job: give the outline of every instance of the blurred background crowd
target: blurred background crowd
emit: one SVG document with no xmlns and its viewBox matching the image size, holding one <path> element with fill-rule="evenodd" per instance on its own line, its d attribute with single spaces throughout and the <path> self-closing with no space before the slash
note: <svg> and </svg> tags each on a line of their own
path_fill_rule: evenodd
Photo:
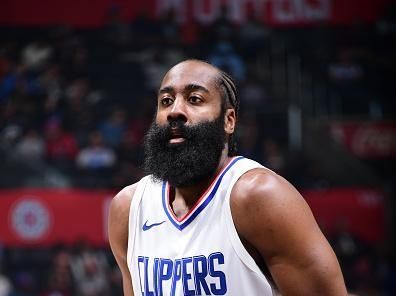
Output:
<svg viewBox="0 0 396 296">
<path fill-rule="evenodd" d="M 385 239 L 376 243 L 365 241 L 349 232 L 343 222 L 339 220 L 338 231 L 327 236 L 339 257 L 349 290 L 358 295 L 396 295 L 396 271 L 392 223 L 395 213 L 394 154 L 378 157 L 357 156 L 337 145 L 337 130 L 326 132 L 332 124 L 347 120 L 359 123 L 380 122 L 395 124 L 396 32 L 396 6 L 389 5 L 376 21 L 368 23 L 357 20 L 348 25 L 334 26 L 319 22 L 312 26 L 288 27 L 274 27 L 266 25 L 254 10 L 249 10 L 246 23 L 238 24 L 230 20 L 226 7 L 221 8 L 214 22 L 206 23 L 191 22 L 187 28 L 180 23 L 171 9 L 155 19 L 143 9 L 131 20 L 123 19 L 121 6 L 113 6 L 107 12 L 100 27 L 87 29 L 64 25 L 40 27 L 0 26 L 0 187 L 4 189 L 41 187 L 100 189 L 104 188 L 116 191 L 140 179 L 144 174 L 142 167 L 142 140 L 155 112 L 157 87 L 166 71 L 177 62 L 187 58 L 201 58 L 229 72 L 236 81 L 241 100 L 241 109 L 237 131 L 239 154 L 256 160 L 290 180 L 299 190 L 341 187 L 373 186 L 385 192 L 387 209 Z M 72 245 L 60 245 L 44 248 L 0 246 L 0 295 L 81 296 L 122 295 L 121 277 L 109 249 L 93 247 L 83 239 Z M 396 147 L 395 133 L 384 145 Z"/>
</svg>

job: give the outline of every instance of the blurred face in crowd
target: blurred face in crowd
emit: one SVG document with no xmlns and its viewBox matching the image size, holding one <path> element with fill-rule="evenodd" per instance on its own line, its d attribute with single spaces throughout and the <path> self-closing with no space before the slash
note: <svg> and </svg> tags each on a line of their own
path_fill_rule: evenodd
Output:
<svg viewBox="0 0 396 296">
<path fill-rule="evenodd" d="M 101 133 L 97 131 L 95 131 L 91 133 L 89 137 L 91 147 L 99 147 L 103 146 L 103 138 Z"/>
<path fill-rule="evenodd" d="M 158 102 L 155 120 L 152 124 L 145 138 L 145 164 L 146 170 L 159 180 L 167 180 L 172 186 L 186 186 L 191 185 L 213 174 L 217 167 L 228 136 L 225 130 L 225 109 L 223 105 L 220 90 L 216 83 L 219 73 L 217 69 L 207 64 L 197 61 L 187 61 L 176 65 L 164 77 L 158 93 Z"/>
</svg>

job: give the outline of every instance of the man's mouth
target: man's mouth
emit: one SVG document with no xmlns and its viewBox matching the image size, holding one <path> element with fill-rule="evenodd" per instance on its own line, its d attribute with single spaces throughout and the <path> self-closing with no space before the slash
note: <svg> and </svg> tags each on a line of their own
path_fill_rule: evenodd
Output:
<svg viewBox="0 0 396 296">
<path fill-rule="evenodd" d="M 169 142 L 170 144 L 174 144 L 181 143 L 185 141 L 185 139 L 183 135 L 180 130 L 176 129 L 171 129 L 170 138 Z"/>
</svg>

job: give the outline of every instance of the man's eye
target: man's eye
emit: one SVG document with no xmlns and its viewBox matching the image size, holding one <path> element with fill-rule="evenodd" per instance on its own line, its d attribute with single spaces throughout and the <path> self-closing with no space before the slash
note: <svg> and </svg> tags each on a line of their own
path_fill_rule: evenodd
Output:
<svg viewBox="0 0 396 296">
<path fill-rule="evenodd" d="M 200 97 L 196 96 L 190 96 L 189 99 L 190 102 L 194 104 L 202 102 L 202 99 Z"/>
<path fill-rule="evenodd" d="M 172 103 L 172 99 L 169 97 L 164 97 L 166 98 L 162 98 L 160 102 L 161 102 L 162 105 L 166 106 Z"/>
</svg>

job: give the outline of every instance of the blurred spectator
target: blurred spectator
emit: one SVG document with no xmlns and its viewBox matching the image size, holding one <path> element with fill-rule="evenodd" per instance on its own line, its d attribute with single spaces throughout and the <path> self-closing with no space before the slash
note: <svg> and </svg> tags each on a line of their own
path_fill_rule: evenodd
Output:
<svg viewBox="0 0 396 296">
<path fill-rule="evenodd" d="M 261 110 L 270 111 L 271 105 L 270 99 L 266 90 L 263 85 L 264 83 L 260 81 L 257 75 L 251 75 L 249 79 L 242 84 L 241 83 L 240 91 L 241 105 L 243 106 L 244 110 L 250 112 L 254 113 L 261 109 Z"/>
<path fill-rule="evenodd" d="M 76 284 L 77 296 L 107 296 L 109 291 L 109 282 L 107 277 L 108 271 L 108 264 L 106 258 L 102 252 L 96 252 L 90 248 L 85 244 L 80 246 L 78 252 L 73 257 L 71 261 L 71 269 Z"/>
<path fill-rule="evenodd" d="M 65 250 L 60 250 L 53 258 L 52 267 L 48 275 L 48 281 L 44 290 L 39 296 L 71 296 L 75 295 L 73 288 L 73 281 L 70 267 L 71 261 L 70 254 Z"/>
<path fill-rule="evenodd" d="M 62 68 L 64 77 L 69 81 L 80 79 L 89 76 L 88 53 L 86 48 L 82 46 L 77 46 L 74 50 L 69 58 L 64 64 Z"/>
<path fill-rule="evenodd" d="M 222 5 L 218 16 L 215 21 L 211 24 L 210 25 L 210 33 L 208 34 L 212 34 L 211 39 L 211 41 L 218 41 L 216 40 L 227 41 L 232 42 L 236 29 L 236 25 L 232 23 L 229 18 L 229 13 L 227 5 Z M 204 24 L 205 24 L 205 20 L 201 18 L 200 22 Z"/>
<path fill-rule="evenodd" d="M 133 41 L 134 49 L 138 51 L 142 50 L 143 51 L 147 50 L 147 48 L 150 48 L 158 42 L 161 31 L 158 21 L 150 18 L 146 5 L 142 5 L 139 10 L 132 23 Z"/>
<path fill-rule="evenodd" d="M 370 261 L 370 258 L 366 255 L 360 255 L 355 261 L 353 265 L 353 269 L 352 269 L 355 285 L 354 290 L 357 295 L 374 295 L 376 288 L 376 277 L 373 277 L 372 273 L 374 269 Z"/>
<path fill-rule="evenodd" d="M 146 87 L 151 91 L 157 90 L 160 84 L 163 77 L 168 70 L 169 69 L 167 63 L 163 49 L 156 49 L 153 53 L 145 63 L 144 66 L 144 70 L 146 78 Z"/>
<path fill-rule="evenodd" d="M 106 17 L 104 27 L 104 38 L 108 44 L 116 49 L 120 50 L 124 50 L 128 47 L 131 40 L 131 31 L 129 25 L 122 18 L 121 11 L 121 7 L 117 5 L 113 5 L 108 11 Z"/>
<path fill-rule="evenodd" d="M 17 143 L 21 137 L 22 133 L 22 129 L 20 125 L 16 124 L 8 124 L 1 130 L 0 139 L 0 147 L 6 151 L 6 152 L 13 153 L 13 150 Z"/>
<path fill-rule="evenodd" d="M 27 271 L 20 271 L 15 275 L 14 284 L 15 289 L 13 289 L 9 296 L 34 296 L 35 286 L 35 279 L 31 273 Z"/>
<path fill-rule="evenodd" d="M 358 283 L 354 271 L 354 265 L 359 255 L 359 253 L 362 247 L 356 237 L 353 236 L 348 230 L 348 222 L 346 218 L 340 217 L 336 226 L 337 228 L 335 232 L 331 238 L 330 236 L 330 241 L 337 256 L 339 258 L 341 267 L 343 271 L 344 277 L 349 288 L 355 289 Z"/>
<path fill-rule="evenodd" d="M 189 19 L 185 25 L 181 26 L 180 31 L 180 37 L 182 42 L 182 46 L 188 49 L 191 54 L 190 56 L 198 56 L 202 49 L 201 46 L 197 46 L 198 44 L 202 45 L 204 41 L 203 38 L 204 34 L 202 33 L 202 29 L 199 25 L 196 19 Z"/>
<path fill-rule="evenodd" d="M 175 47 L 180 46 L 180 27 L 177 23 L 176 17 L 175 13 L 173 9 L 170 9 L 162 15 L 162 17 L 160 21 L 161 37 L 161 42 L 166 46 L 170 46 Z"/>
<path fill-rule="evenodd" d="M 339 54 L 338 61 L 329 65 L 329 77 L 332 84 L 334 95 L 330 103 L 330 107 L 333 113 L 345 114 L 349 115 L 354 114 L 367 114 L 369 110 L 367 99 L 368 94 L 366 94 L 364 90 L 365 88 L 363 84 L 364 72 L 363 67 L 358 63 L 353 60 L 352 51 L 343 49 Z"/>
<path fill-rule="evenodd" d="M 62 86 L 62 79 L 60 71 L 60 66 L 57 64 L 52 64 L 39 76 L 39 83 L 42 90 L 47 95 L 47 99 L 45 107 L 52 110 L 57 106 L 61 97 L 63 89 Z M 52 108 L 49 106 L 53 106 Z"/>
<path fill-rule="evenodd" d="M 62 73 L 68 73 L 68 71 L 63 69 L 68 69 L 69 65 L 73 63 L 73 61 L 76 51 L 81 48 L 85 48 L 84 39 L 79 35 L 67 24 L 62 24 L 64 25 L 57 26 L 52 29 L 51 34 L 54 46 L 55 56 L 55 61 L 61 65 Z"/>
<path fill-rule="evenodd" d="M 306 156 L 305 159 L 305 167 L 304 164 L 304 158 L 301 162 L 300 165 L 300 169 L 297 173 L 296 176 L 298 173 L 297 179 L 301 179 L 298 183 L 303 187 L 308 188 L 315 188 L 317 189 L 330 187 L 330 183 L 329 180 L 327 180 L 323 174 L 323 171 L 320 165 L 321 164 L 309 162 Z M 301 169 L 304 165 L 304 169 L 302 170 Z M 300 171 L 303 171 L 302 175 Z M 307 164 L 308 161 L 309 163 Z"/>
<path fill-rule="evenodd" d="M 25 47 L 25 48 L 22 52 L 22 57 L 21 55 L 23 65 L 30 71 L 37 72 L 41 70 L 46 66 L 50 59 L 53 52 L 52 48 L 46 41 L 42 40 L 36 40 Z"/>
<path fill-rule="evenodd" d="M 0 269 L 0 296 L 9 296 L 13 288 L 10 280 L 3 274 L 2 273 Z"/>
<path fill-rule="evenodd" d="M 10 71 L 11 71 L 12 63 L 11 59 L 7 57 L 6 53 L 4 52 L 3 48 L 0 47 L 0 81 L 3 79 L 4 75 Z"/>
<path fill-rule="evenodd" d="M 26 133 L 17 144 L 15 150 L 16 154 L 22 161 L 41 162 L 44 160 L 45 150 L 45 143 L 41 135 L 35 129 L 31 128 L 26 131 Z"/>
<path fill-rule="evenodd" d="M 110 168 L 114 165 L 116 160 L 116 156 L 113 150 L 105 145 L 103 141 L 103 138 L 100 132 L 94 130 L 89 136 L 89 142 L 88 146 L 80 150 L 77 156 L 76 161 L 78 167 L 84 170 L 92 171 Z"/>
<path fill-rule="evenodd" d="M 185 54 L 181 48 L 177 46 L 172 45 L 164 48 L 154 48 L 150 51 L 148 51 L 142 55 L 142 57 L 139 62 L 141 63 L 145 78 L 144 82 L 146 90 L 152 93 L 156 93 L 159 86 L 161 82 L 163 77 L 169 69 L 172 66 L 177 63 L 186 58 Z"/>
<path fill-rule="evenodd" d="M 351 57 L 351 53 L 349 51 L 343 50 L 340 54 L 338 62 L 329 65 L 329 75 L 332 80 L 336 82 L 343 83 L 347 83 L 356 81 L 360 80 L 363 76 L 363 71 L 362 67 L 358 64 L 353 62 Z"/>
<path fill-rule="evenodd" d="M 249 117 L 248 115 L 242 114 L 240 119 L 239 125 L 237 130 L 238 140 L 238 154 L 254 159 L 258 159 L 257 157 L 259 152 L 258 151 L 258 144 L 259 129 L 257 120 L 254 116 Z"/>
<path fill-rule="evenodd" d="M 4 75 L 3 79 L 0 83 L 0 101 L 4 101 L 10 98 L 14 93 L 18 94 L 22 96 L 29 95 L 37 95 L 40 91 L 39 84 L 37 78 L 33 75 L 27 72 L 24 65 L 19 64 L 12 68 L 8 73 Z"/>
<path fill-rule="evenodd" d="M 279 146 L 279 145 L 275 140 L 271 138 L 266 138 L 268 139 L 263 139 L 260 144 L 261 146 L 261 163 L 265 166 L 272 170 L 281 175 L 284 175 L 286 162 L 285 157 Z"/>
<path fill-rule="evenodd" d="M 246 60 L 250 61 L 256 58 L 265 48 L 269 46 L 270 29 L 265 26 L 262 20 L 261 16 L 258 15 L 257 11 L 249 10 L 246 23 L 238 27 L 238 39 L 240 42 L 241 49 Z"/>
<path fill-rule="evenodd" d="M 226 41 L 219 41 L 215 46 L 212 52 L 210 52 L 208 58 L 209 62 L 220 68 L 230 74 L 235 80 L 240 82 L 245 80 L 246 76 L 245 70 L 246 71 L 244 62 L 242 58 L 235 50 L 232 44 Z"/>
<path fill-rule="evenodd" d="M 64 119 L 64 124 L 70 131 L 74 132 L 80 144 L 82 143 L 86 143 L 85 139 L 88 133 L 88 131 L 94 128 L 94 113 L 96 105 L 103 99 L 100 93 L 91 90 L 89 83 L 87 79 L 81 78 L 82 79 L 73 80 L 66 89 L 65 96 L 62 108 L 62 115 Z M 82 131 L 84 135 L 80 135 Z"/>
<path fill-rule="evenodd" d="M 125 132 L 126 128 L 126 118 L 127 116 L 125 111 L 120 108 L 113 110 L 107 119 L 99 125 L 99 130 L 101 133 L 105 144 L 114 147 L 118 147 Z"/>
<path fill-rule="evenodd" d="M 151 96 L 143 97 L 143 104 L 140 109 L 140 112 L 132 117 L 129 123 L 127 134 L 124 135 L 129 139 L 126 141 L 131 141 L 137 146 L 141 148 L 140 144 L 142 143 L 144 136 L 151 123 L 152 119 L 150 116 L 154 107 L 156 103 Z"/>
<path fill-rule="evenodd" d="M 112 183 L 113 187 L 117 188 L 121 188 L 131 184 L 136 181 L 144 175 L 144 173 L 141 167 L 141 161 L 143 158 L 143 152 L 140 145 L 141 138 L 130 131 L 130 132 L 124 134 L 123 138 L 117 150 L 117 157 L 118 161 L 112 177 Z"/>
<path fill-rule="evenodd" d="M 59 119 L 54 118 L 49 120 L 46 124 L 44 129 L 45 133 L 46 149 L 46 156 L 49 163 L 58 167 L 63 170 L 69 171 L 71 168 L 78 151 L 78 148 L 76 140 L 73 134 L 64 130 L 61 123 Z"/>
<path fill-rule="evenodd" d="M 126 161 L 127 162 L 137 163 L 141 161 L 142 159 L 142 151 L 141 142 L 142 138 L 137 132 L 135 133 L 131 130 L 124 134 L 117 150 L 118 161 L 122 162 Z"/>
</svg>

